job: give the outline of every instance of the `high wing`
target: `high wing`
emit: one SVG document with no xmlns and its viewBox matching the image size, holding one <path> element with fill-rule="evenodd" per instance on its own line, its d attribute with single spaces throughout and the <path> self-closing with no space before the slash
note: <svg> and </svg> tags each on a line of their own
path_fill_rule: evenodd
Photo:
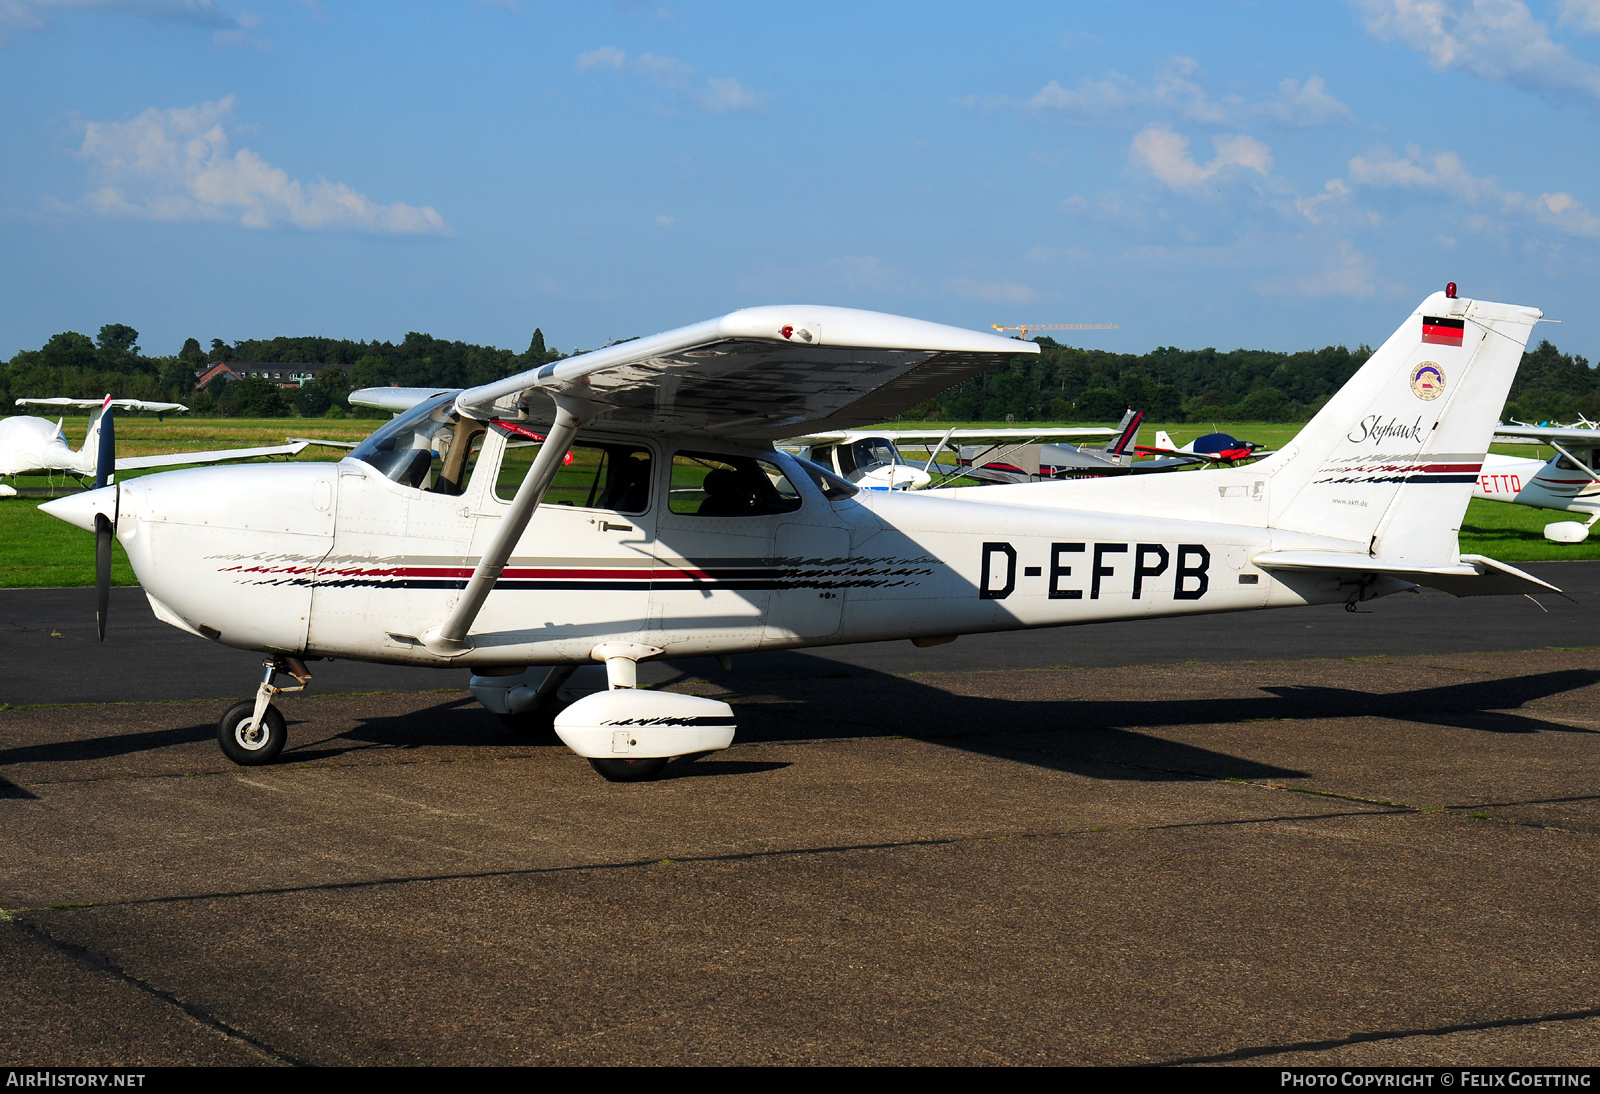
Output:
<svg viewBox="0 0 1600 1094">
<path fill-rule="evenodd" d="M 1108 437 L 1117 434 L 1117 429 L 1106 427 L 1042 427 L 1038 429 L 1016 428 L 884 429 L 870 428 L 827 432 L 785 439 L 784 444 L 794 446 L 816 445 L 840 442 L 868 437 L 883 438 L 895 443 L 945 439 L 953 441 L 1035 441 L 1047 443 L 1056 439 Z"/>
<path fill-rule="evenodd" d="M 537 392 L 590 405 L 608 424 L 646 433 L 699 433 L 754 440 L 776 440 L 795 436 L 809 426 L 826 430 L 851 429 L 884 420 L 1020 354 L 1040 352 L 1035 344 L 898 316 L 834 307 L 792 305 L 758 307 L 562 360 L 460 393 L 456 405 L 465 414 L 483 419 L 517 405 L 542 418 L 550 407 L 531 397 Z"/>
<path fill-rule="evenodd" d="M 1547 445 L 1556 444 L 1572 448 L 1591 448 L 1600 447 L 1600 429 L 1566 426 L 1547 426 L 1497 425 L 1493 439 L 1494 443 L 1533 445 Z"/>
<path fill-rule="evenodd" d="M 299 440 L 293 443 L 277 446 L 174 453 L 132 457 L 120 457 L 115 460 L 115 470 L 119 472 L 159 467 L 184 466 L 280 455 L 290 456 L 298 454 L 314 441 Z"/>
<path fill-rule="evenodd" d="M 445 388 L 401 387 L 375 387 L 353 390 L 347 397 L 351 404 L 389 411 L 396 414 L 405 412 L 425 400 L 444 393 L 451 389 Z"/>
<path fill-rule="evenodd" d="M 104 399 L 79 399 L 60 397 L 49 398 L 17 398 L 16 405 L 26 405 L 89 408 L 100 408 L 108 401 Z M 133 399 L 110 399 L 110 405 L 119 409 L 132 410 L 145 410 L 159 412 L 186 412 L 189 408 L 183 404 L 166 402 L 155 402 Z"/>
</svg>

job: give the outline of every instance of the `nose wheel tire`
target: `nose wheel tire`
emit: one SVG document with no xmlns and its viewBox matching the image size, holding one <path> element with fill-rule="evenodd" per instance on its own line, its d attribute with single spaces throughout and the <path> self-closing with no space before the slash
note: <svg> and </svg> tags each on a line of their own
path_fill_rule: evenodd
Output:
<svg viewBox="0 0 1600 1094">
<path fill-rule="evenodd" d="M 272 763 L 278 756 L 286 744 L 287 734 L 285 719 L 276 707 L 268 704 L 258 727 L 253 730 L 247 728 L 256 707 L 253 699 L 234 704 L 218 722 L 218 741 L 223 752 L 233 763 L 245 766 L 257 766 Z"/>
<path fill-rule="evenodd" d="M 669 757 L 656 757 L 630 760 L 626 759 L 604 759 L 592 758 L 588 761 L 602 777 L 611 782 L 639 782 L 653 780 L 659 776 L 669 761 Z"/>
</svg>

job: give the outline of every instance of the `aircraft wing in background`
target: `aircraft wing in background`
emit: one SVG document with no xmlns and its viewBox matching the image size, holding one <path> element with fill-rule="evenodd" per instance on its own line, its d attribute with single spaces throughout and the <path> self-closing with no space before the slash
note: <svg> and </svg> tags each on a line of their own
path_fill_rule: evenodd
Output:
<svg viewBox="0 0 1600 1094">
<path fill-rule="evenodd" d="M 1000 442 L 1048 442 L 1059 439 L 1108 437 L 1117 434 L 1117 429 L 1106 427 L 1043 427 L 1036 429 L 1007 427 L 1003 428 L 966 427 L 951 429 L 929 428 L 925 429 L 869 428 L 853 430 L 826 432 L 787 439 L 781 442 L 784 446 L 791 447 L 845 442 L 866 436 L 883 438 L 897 444 L 939 440 L 977 442 L 989 441 Z"/>
<path fill-rule="evenodd" d="M 169 467 L 222 462 L 280 455 L 287 456 L 297 455 L 312 443 L 322 443 L 301 440 L 286 445 L 191 452 L 184 452 L 132 457 L 118 457 L 115 462 L 115 470 L 119 472 L 160 467 Z"/>
<path fill-rule="evenodd" d="M 399 387 L 375 387 L 355 390 L 348 395 L 350 404 L 384 410 L 397 414 L 407 411 L 425 400 L 452 390 L 447 388 Z"/>
<path fill-rule="evenodd" d="M 85 408 L 90 409 L 99 408 L 106 404 L 107 399 L 80 399 L 60 397 L 48 398 L 17 398 L 16 405 L 22 406 L 26 405 Z M 189 408 L 183 404 L 167 402 L 155 402 L 133 399 L 109 399 L 110 406 L 125 410 L 146 410 L 160 413 L 173 412 L 186 412 Z"/>
<path fill-rule="evenodd" d="M 361 443 L 356 441 L 345 441 L 313 438 L 293 437 L 287 437 L 287 441 L 293 443 L 303 442 L 304 445 L 348 449 L 355 449 Z"/>
<path fill-rule="evenodd" d="M 1549 445 L 1556 444 L 1570 448 L 1600 448 L 1600 429 L 1568 426 L 1551 426 L 1497 425 L 1493 439 L 1493 443 L 1534 445 Z"/>
</svg>

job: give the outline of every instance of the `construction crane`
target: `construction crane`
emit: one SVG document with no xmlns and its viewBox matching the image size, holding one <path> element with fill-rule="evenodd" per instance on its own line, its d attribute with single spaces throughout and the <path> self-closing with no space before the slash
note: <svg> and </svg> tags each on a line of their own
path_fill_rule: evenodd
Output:
<svg viewBox="0 0 1600 1094">
<path fill-rule="evenodd" d="M 1108 330 L 1121 329 L 1115 324 L 1034 324 L 1015 326 L 1003 326 L 991 323 L 992 328 L 999 332 L 1016 331 L 1020 339 L 1026 340 L 1030 331 L 1091 330 Z"/>
</svg>

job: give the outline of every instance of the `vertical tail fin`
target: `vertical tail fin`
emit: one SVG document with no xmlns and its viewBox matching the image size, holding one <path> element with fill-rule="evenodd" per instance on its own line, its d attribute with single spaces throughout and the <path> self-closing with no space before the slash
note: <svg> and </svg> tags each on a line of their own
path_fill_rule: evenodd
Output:
<svg viewBox="0 0 1600 1094">
<path fill-rule="evenodd" d="M 1156 434 L 1156 448 L 1161 449 L 1175 451 L 1176 447 L 1169 434 L 1163 430 L 1158 430 Z"/>
<path fill-rule="evenodd" d="M 1133 447 L 1143 414 L 1129 407 L 1117 428 L 1119 433 L 1109 440 L 1104 448 L 1106 455 L 1120 459 Z"/>
<path fill-rule="evenodd" d="M 1342 387 L 1288 447 L 1254 466 L 1271 477 L 1272 526 L 1359 542 L 1371 556 L 1439 563 L 1457 559 L 1460 523 L 1532 327 L 1543 315 L 1538 309 L 1432 294 Z"/>
<path fill-rule="evenodd" d="M 78 466 L 81 471 L 96 475 L 97 487 L 105 485 L 105 478 L 114 471 L 114 450 L 111 462 L 103 459 L 108 447 L 114 449 L 114 416 L 111 404 L 111 396 L 108 394 L 98 409 L 92 411 L 85 440 L 78 452 Z"/>
</svg>

